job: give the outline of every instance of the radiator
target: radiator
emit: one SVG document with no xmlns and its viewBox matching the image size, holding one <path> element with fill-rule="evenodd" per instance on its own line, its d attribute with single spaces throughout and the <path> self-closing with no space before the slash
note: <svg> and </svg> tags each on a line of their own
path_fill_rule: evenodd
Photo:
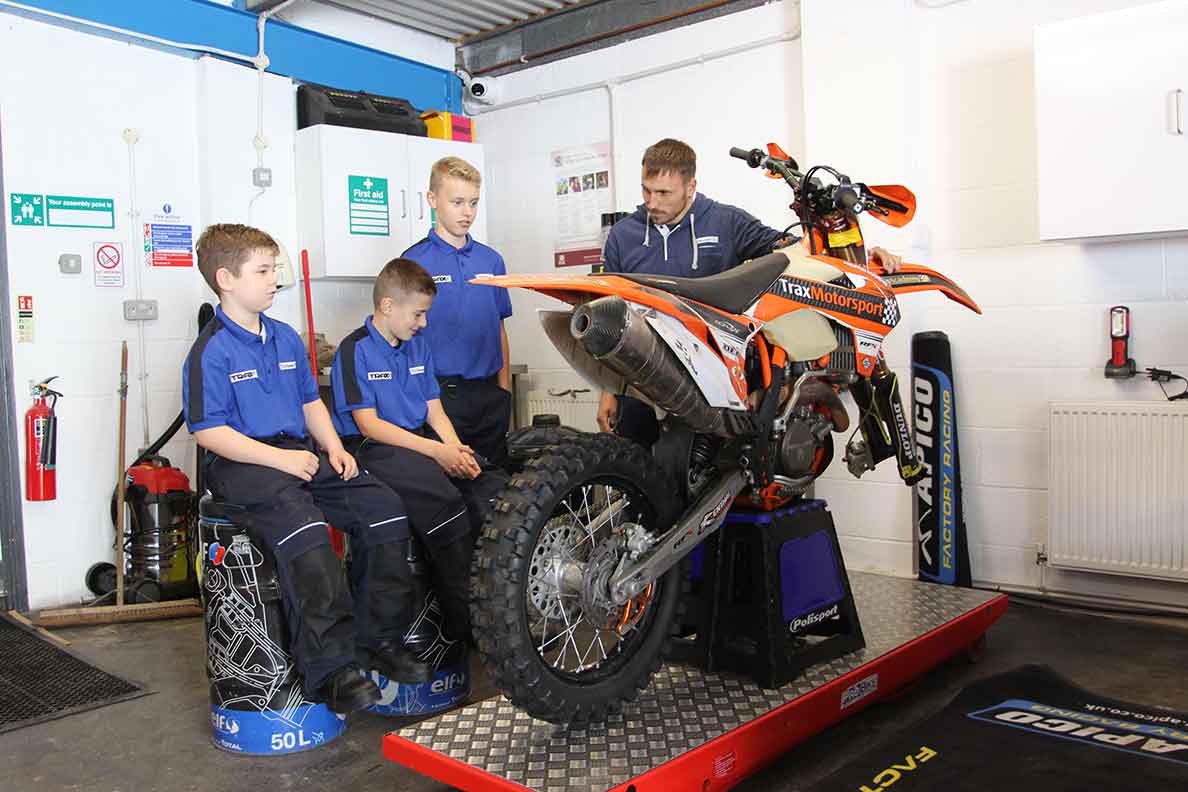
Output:
<svg viewBox="0 0 1188 792">
<path fill-rule="evenodd" d="M 596 416 L 599 395 L 597 391 L 581 386 L 574 390 L 566 388 L 545 390 L 535 389 L 530 390 L 520 399 L 518 421 L 519 426 L 531 425 L 533 415 L 548 414 L 557 414 L 563 425 L 586 431 L 598 431 Z"/>
<path fill-rule="evenodd" d="M 1188 582 L 1185 548 L 1188 542 L 1185 490 L 1188 486 L 1188 408 L 1165 402 L 1119 402 L 1105 403 L 1051 402 L 1050 407 L 1049 506 L 1049 564 L 1063 568 Z"/>
</svg>

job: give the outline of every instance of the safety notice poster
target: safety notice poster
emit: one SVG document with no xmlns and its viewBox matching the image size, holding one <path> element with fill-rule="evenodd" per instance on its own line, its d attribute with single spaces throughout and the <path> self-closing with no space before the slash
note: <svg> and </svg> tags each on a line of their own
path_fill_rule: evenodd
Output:
<svg viewBox="0 0 1188 792">
<path fill-rule="evenodd" d="M 602 214 L 613 210 L 613 193 L 610 181 L 610 143 L 604 142 L 571 147 L 551 152 L 551 158 L 557 222 L 554 246 L 554 267 L 587 266 L 600 264 L 601 256 L 600 234 Z"/>
<path fill-rule="evenodd" d="M 97 242 L 93 244 L 94 284 L 98 287 L 124 287 L 124 280 L 123 244 L 119 242 Z"/>
<path fill-rule="evenodd" d="M 179 208 L 171 201 L 164 201 L 143 226 L 143 249 L 145 265 L 151 267 L 192 267 L 194 263 L 194 245 L 193 226 L 187 222 L 183 210 Z"/>
</svg>

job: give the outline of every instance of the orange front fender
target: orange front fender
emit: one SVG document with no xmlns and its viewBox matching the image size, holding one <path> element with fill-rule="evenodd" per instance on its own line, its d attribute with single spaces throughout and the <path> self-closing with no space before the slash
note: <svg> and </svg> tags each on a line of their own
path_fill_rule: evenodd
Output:
<svg viewBox="0 0 1188 792">
<path fill-rule="evenodd" d="M 952 280 L 930 268 L 921 265 L 904 262 L 897 272 L 880 276 L 897 294 L 931 290 L 939 291 L 950 299 L 963 305 L 976 313 L 981 315 L 982 311 L 975 301 L 959 286 Z"/>
</svg>

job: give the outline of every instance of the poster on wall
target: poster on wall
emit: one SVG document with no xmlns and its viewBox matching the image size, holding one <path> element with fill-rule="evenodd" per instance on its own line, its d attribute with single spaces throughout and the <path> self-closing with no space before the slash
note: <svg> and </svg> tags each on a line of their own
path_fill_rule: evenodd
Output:
<svg viewBox="0 0 1188 792">
<path fill-rule="evenodd" d="M 364 175 L 348 175 L 348 226 L 350 235 L 390 236 L 390 223 L 388 179 L 384 177 Z"/>
<path fill-rule="evenodd" d="M 86 197 L 46 194 L 45 199 L 47 226 L 52 227 L 79 228 L 96 228 L 115 229 L 115 210 L 114 199 L 102 197 Z"/>
<path fill-rule="evenodd" d="M 17 193 L 10 193 L 10 208 L 11 206 L 10 223 L 12 227 L 44 227 L 45 223 L 43 196 L 39 194 Z"/>
<path fill-rule="evenodd" d="M 96 242 L 93 244 L 94 284 L 98 287 L 124 287 L 124 279 L 123 244 L 118 242 Z"/>
<path fill-rule="evenodd" d="M 193 244 L 193 227 L 185 219 L 181 212 L 170 202 L 164 202 L 152 216 L 151 221 L 143 224 L 143 240 L 144 262 L 147 267 L 192 267 L 194 263 Z"/>
<path fill-rule="evenodd" d="M 550 154 L 552 169 L 557 222 L 554 245 L 554 266 L 559 267 L 598 265 L 601 260 L 600 232 L 602 213 L 613 211 L 613 193 L 610 181 L 610 143 L 604 142 L 571 147 L 555 151 Z"/>
<path fill-rule="evenodd" d="M 35 327 L 34 320 L 33 297 L 29 295 L 17 295 L 16 343 L 32 343 L 34 339 L 34 331 Z"/>
</svg>

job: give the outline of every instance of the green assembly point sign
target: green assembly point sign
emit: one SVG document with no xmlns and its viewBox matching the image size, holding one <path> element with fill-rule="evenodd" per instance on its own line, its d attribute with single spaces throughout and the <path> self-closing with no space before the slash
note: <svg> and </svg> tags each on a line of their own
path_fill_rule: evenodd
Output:
<svg viewBox="0 0 1188 792">
<path fill-rule="evenodd" d="M 350 235 L 369 235 L 386 236 L 390 235 L 388 179 L 379 177 L 349 175 L 348 180 L 348 209 L 349 231 Z"/>
<path fill-rule="evenodd" d="M 47 225 L 53 227 L 96 228 L 114 228 L 114 199 L 89 197 L 45 195 Z"/>
<path fill-rule="evenodd" d="M 42 195 L 36 194 L 10 193 L 10 226 L 45 226 L 44 200 Z"/>
</svg>

